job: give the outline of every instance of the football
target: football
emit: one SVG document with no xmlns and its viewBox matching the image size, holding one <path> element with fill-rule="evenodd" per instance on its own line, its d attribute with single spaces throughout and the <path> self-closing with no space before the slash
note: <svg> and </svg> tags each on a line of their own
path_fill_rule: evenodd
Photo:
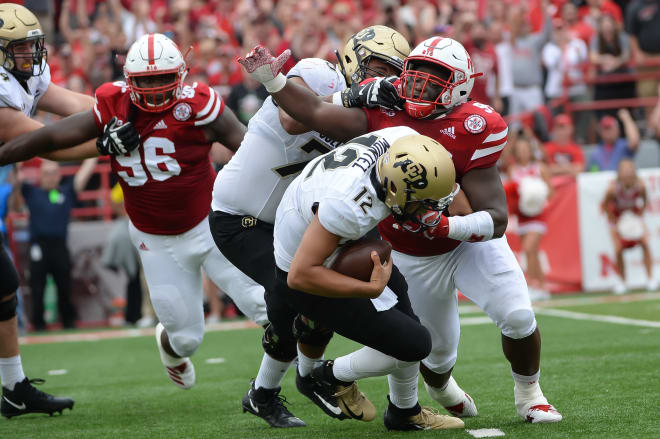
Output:
<svg viewBox="0 0 660 439">
<path fill-rule="evenodd" d="M 381 239 L 363 238 L 348 243 L 342 248 L 330 267 L 331 269 L 347 276 L 355 278 L 366 282 L 370 281 L 371 274 L 373 269 L 373 263 L 371 259 L 371 251 L 375 250 L 379 254 L 381 262 L 385 263 L 390 257 L 392 248 L 390 243 Z"/>
</svg>

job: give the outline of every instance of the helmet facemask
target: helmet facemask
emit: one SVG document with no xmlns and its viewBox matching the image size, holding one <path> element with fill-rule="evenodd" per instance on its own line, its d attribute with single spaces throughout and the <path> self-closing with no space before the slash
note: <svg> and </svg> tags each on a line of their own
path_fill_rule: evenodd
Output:
<svg viewBox="0 0 660 439">
<path fill-rule="evenodd" d="M 411 116 L 417 118 L 425 118 L 448 109 L 450 104 L 454 87 L 463 84 L 468 80 L 466 74 L 438 61 L 421 63 L 413 60 L 406 60 L 401 78 L 402 82 L 400 92 L 402 98 L 406 100 L 406 109 Z"/>
<path fill-rule="evenodd" d="M 129 87 L 133 103 L 141 109 L 148 112 L 160 112 L 168 109 L 174 105 L 181 96 L 181 92 L 185 75 L 185 70 L 182 74 L 183 67 L 176 70 L 152 72 L 126 73 L 127 84 Z M 155 78 L 159 77 L 163 79 L 162 84 L 154 85 L 148 85 L 144 83 L 147 78 Z"/>
<path fill-rule="evenodd" d="M 3 67 L 12 73 L 19 80 L 27 80 L 33 76 L 40 76 L 44 72 L 46 64 L 42 61 L 47 57 L 47 50 L 45 47 L 45 36 L 41 34 L 24 38 L 10 41 L 0 45 L 0 49 L 3 53 L 4 57 Z M 31 44 L 31 50 L 25 50 L 16 47 L 24 45 L 27 43 Z"/>
</svg>

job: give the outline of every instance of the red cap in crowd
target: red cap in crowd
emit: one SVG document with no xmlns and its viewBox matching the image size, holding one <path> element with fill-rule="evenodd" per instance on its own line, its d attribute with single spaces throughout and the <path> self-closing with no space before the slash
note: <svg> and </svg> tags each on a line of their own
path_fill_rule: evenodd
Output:
<svg viewBox="0 0 660 439">
<path fill-rule="evenodd" d="M 600 120 L 600 127 L 603 128 L 609 128 L 615 126 L 617 123 L 617 121 L 613 116 L 607 115 Z"/>
</svg>

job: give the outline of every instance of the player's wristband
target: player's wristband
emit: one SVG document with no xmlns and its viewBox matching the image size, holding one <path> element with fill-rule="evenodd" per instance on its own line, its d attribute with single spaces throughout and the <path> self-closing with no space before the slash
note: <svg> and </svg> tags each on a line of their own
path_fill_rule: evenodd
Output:
<svg viewBox="0 0 660 439">
<path fill-rule="evenodd" d="M 453 239 L 463 241 L 486 241 L 492 239 L 494 232 L 494 223 L 490 213 L 483 211 L 479 211 L 465 216 L 453 216 L 448 218 L 449 224 L 449 229 L 447 237 Z"/>
<path fill-rule="evenodd" d="M 273 79 L 265 82 L 263 84 L 268 92 L 272 94 L 277 92 L 281 90 L 286 84 L 286 77 L 282 73 L 278 73 Z"/>
<path fill-rule="evenodd" d="M 342 92 L 341 91 L 333 93 L 332 98 L 332 102 L 334 105 L 343 106 L 343 103 Z"/>
</svg>

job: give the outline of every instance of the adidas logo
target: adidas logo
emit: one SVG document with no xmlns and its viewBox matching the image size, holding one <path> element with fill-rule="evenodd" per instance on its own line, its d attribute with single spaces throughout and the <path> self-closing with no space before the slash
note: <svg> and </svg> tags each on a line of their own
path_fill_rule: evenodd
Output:
<svg viewBox="0 0 660 439">
<path fill-rule="evenodd" d="M 142 242 L 141 243 L 139 247 L 139 250 L 147 251 L 149 250 L 145 244 L 146 243 Z"/>
<path fill-rule="evenodd" d="M 167 129 L 168 128 L 166 124 L 165 125 L 164 120 L 160 120 L 154 127 L 154 130 L 165 129 Z"/>
<path fill-rule="evenodd" d="M 440 130 L 440 133 L 448 136 L 452 138 L 452 139 L 456 139 L 455 132 L 455 127 L 453 126 L 445 128 L 444 128 Z"/>
</svg>

